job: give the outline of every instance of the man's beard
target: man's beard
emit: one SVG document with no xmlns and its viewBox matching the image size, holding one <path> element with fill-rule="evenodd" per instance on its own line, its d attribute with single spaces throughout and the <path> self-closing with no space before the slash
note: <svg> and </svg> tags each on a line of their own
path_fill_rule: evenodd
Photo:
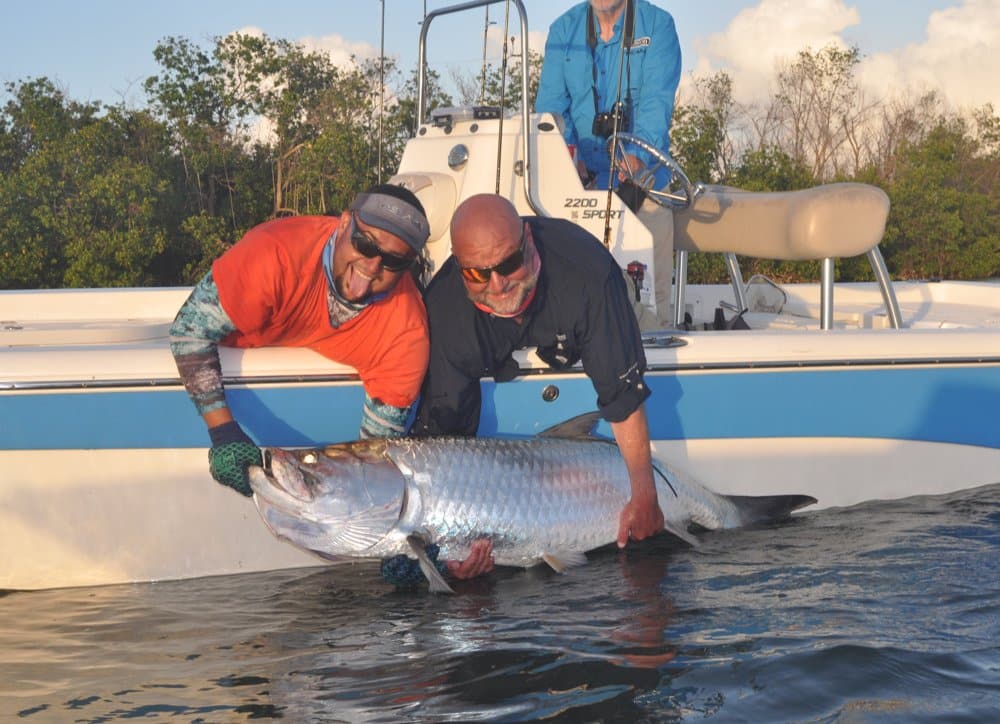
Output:
<svg viewBox="0 0 1000 724">
<path fill-rule="evenodd" d="M 524 311 L 525 303 L 532 294 L 537 284 L 537 277 L 533 276 L 510 283 L 510 287 L 504 294 L 503 300 L 497 300 L 495 294 L 490 292 L 488 287 L 477 293 L 468 292 L 470 300 L 481 308 L 486 307 L 498 316 L 505 317 L 516 316 Z"/>
</svg>

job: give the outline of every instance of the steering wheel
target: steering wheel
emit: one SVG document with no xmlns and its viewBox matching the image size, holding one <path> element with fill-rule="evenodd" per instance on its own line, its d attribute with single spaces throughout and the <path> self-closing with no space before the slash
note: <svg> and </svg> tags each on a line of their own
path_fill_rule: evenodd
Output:
<svg viewBox="0 0 1000 724">
<path fill-rule="evenodd" d="M 677 162 L 668 154 L 634 135 L 621 132 L 610 137 L 607 142 L 609 151 L 614 153 L 614 165 L 625 179 L 638 186 L 646 193 L 649 198 L 659 205 L 676 209 L 686 209 L 702 190 L 701 186 L 693 185 Z M 626 153 L 626 146 L 634 146 L 647 153 L 655 162 L 650 165 L 634 171 L 630 169 L 625 157 Z M 662 168 L 669 169 L 671 176 L 670 180 L 660 188 L 653 188 L 657 171 Z"/>
</svg>

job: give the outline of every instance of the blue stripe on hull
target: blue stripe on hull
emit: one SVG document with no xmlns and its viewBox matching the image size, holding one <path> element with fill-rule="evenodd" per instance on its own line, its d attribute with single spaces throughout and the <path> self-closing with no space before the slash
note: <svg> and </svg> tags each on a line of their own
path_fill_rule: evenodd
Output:
<svg viewBox="0 0 1000 724">
<path fill-rule="evenodd" d="M 22 393 L 0 396 L 0 449 L 188 448 L 209 446 L 208 433 L 184 389 L 77 392 L 73 393 Z M 364 393 L 360 384 L 329 386 L 299 384 L 280 387 L 227 388 L 227 399 L 235 417 L 251 436 L 263 444 L 279 446 L 307 446 L 358 438 Z"/>
<path fill-rule="evenodd" d="M 841 368 L 767 372 L 652 373 L 646 378 L 654 394 L 647 405 L 652 439 L 795 437 L 868 437 L 956 443 L 1000 448 L 1000 366 L 942 367 L 917 368 L 881 367 L 861 369 Z M 208 446 L 208 435 L 183 389 L 146 389 L 98 390 L 70 393 L 17 392 L 0 395 L 0 449 L 184 448 Z M 357 438 L 363 394 L 360 383 L 331 386 L 300 384 L 272 387 L 230 388 L 227 393 L 236 417 L 261 444 L 297 447 Z M 505 384 L 485 383 L 480 433 L 490 435 L 531 435 L 568 418 L 595 409 L 596 396 L 590 381 L 582 375 L 531 375 Z M 550 403 L 541 399 L 544 388 L 558 387 L 558 397 Z"/>
<path fill-rule="evenodd" d="M 911 368 L 883 367 L 864 369 L 838 368 L 796 371 L 685 373 L 652 373 L 646 376 L 653 394 L 647 404 L 651 438 L 658 440 L 712 438 L 809 437 L 868 437 L 957 443 L 1000 448 L 1000 366 Z M 588 379 L 548 381 L 543 377 L 531 377 L 499 386 L 491 384 L 484 389 L 484 412 L 480 430 L 484 434 L 533 434 L 574 415 L 595 409 L 596 395 Z M 541 403 L 541 392 L 548 384 L 557 384 L 560 394 L 554 403 Z"/>
</svg>

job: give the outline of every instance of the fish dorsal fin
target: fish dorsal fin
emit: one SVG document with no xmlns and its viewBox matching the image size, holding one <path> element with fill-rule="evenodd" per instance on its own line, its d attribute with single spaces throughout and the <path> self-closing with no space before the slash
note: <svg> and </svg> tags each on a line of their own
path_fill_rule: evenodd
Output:
<svg viewBox="0 0 1000 724">
<path fill-rule="evenodd" d="M 599 412 L 594 411 L 579 415 L 563 422 L 548 428 L 539 433 L 539 437 L 582 439 L 593 439 L 606 441 L 606 439 L 595 434 L 596 425 L 602 420 Z"/>
<path fill-rule="evenodd" d="M 585 554 L 579 551 L 555 551 L 542 555 L 542 560 L 558 573 L 563 573 L 569 568 L 585 565 L 587 561 Z"/>
</svg>

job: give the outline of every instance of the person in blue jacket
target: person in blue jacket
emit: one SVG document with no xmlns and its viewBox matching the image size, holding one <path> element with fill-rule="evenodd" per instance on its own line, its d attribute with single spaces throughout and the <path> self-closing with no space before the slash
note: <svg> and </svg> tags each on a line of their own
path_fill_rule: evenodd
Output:
<svg viewBox="0 0 1000 724">
<path fill-rule="evenodd" d="M 663 152 L 669 152 L 669 132 L 681 67 L 681 53 L 673 17 L 666 11 L 645 0 L 588 0 L 572 7 L 550 25 L 535 106 L 536 113 L 550 112 L 563 120 L 564 139 L 575 152 L 577 170 L 585 189 L 614 189 L 652 234 L 654 259 L 653 285 L 658 319 L 635 306 L 643 331 L 669 326 L 673 269 L 673 219 L 671 210 L 649 200 L 637 185 L 626 183 L 620 173 L 612 174 L 607 139 L 615 131 L 628 132 Z M 620 149 L 633 174 L 650 163 L 648 155 L 633 146 Z M 669 172 L 661 167 L 655 177 L 655 188 L 663 188 L 669 180 Z"/>
<path fill-rule="evenodd" d="M 563 118 L 565 140 L 575 151 L 578 171 L 586 187 L 607 189 L 611 180 L 607 138 L 611 131 L 616 105 L 623 111 L 619 118 L 619 130 L 632 134 L 666 152 L 669 148 L 669 132 L 681 68 L 681 52 L 673 18 L 669 13 L 645 0 L 590 0 L 574 6 L 554 21 L 549 30 L 535 105 L 536 112 L 550 112 Z M 633 27 L 629 33 L 627 5 L 633 3 Z M 629 159 L 638 169 L 645 163 L 640 154 Z M 622 53 L 623 33 L 632 38 L 629 47 Z M 624 54 L 624 67 L 619 72 Z"/>
</svg>

